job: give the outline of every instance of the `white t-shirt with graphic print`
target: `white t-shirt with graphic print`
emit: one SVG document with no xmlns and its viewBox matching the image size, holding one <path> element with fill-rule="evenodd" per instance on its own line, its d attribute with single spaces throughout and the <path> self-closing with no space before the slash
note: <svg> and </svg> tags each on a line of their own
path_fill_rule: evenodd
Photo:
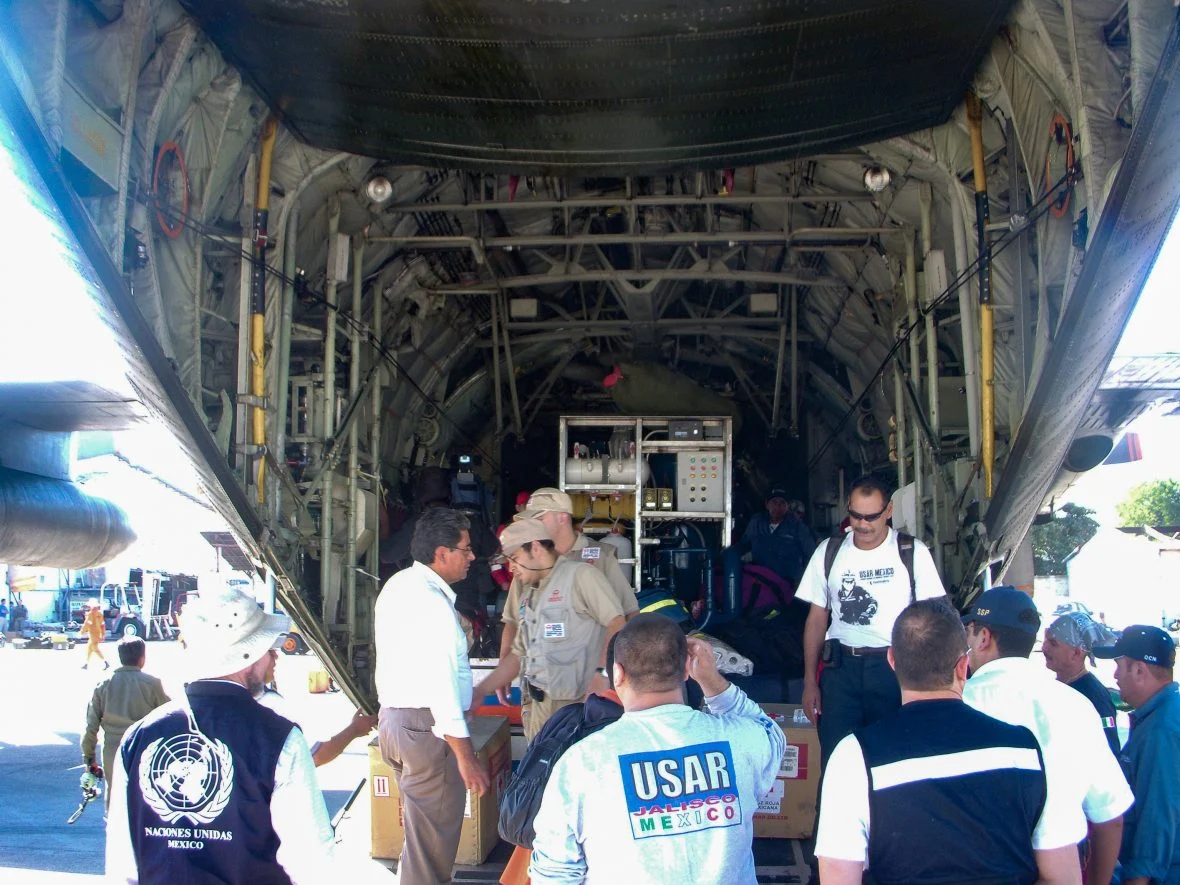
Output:
<svg viewBox="0 0 1180 885">
<path fill-rule="evenodd" d="M 828 580 L 823 579 L 826 544 L 837 543 L 831 539 L 817 547 L 800 581 L 796 598 L 831 610 L 833 618 L 826 637 L 852 647 L 882 647 L 891 645 L 891 632 L 896 618 L 910 602 L 909 577 L 898 550 L 896 530 L 890 528 L 886 539 L 876 548 L 863 550 L 855 546 L 851 531 L 846 535 L 834 561 Z M 913 563 L 917 600 L 945 596 L 945 590 L 928 548 L 922 541 L 915 539 Z"/>
</svg>

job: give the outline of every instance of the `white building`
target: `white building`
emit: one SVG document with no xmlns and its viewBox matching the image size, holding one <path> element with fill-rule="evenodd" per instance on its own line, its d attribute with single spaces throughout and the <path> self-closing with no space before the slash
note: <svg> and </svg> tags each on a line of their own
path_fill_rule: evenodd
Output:
<svg viewBox="0 0 1180 885">
<path fill-rule="evenodd" d="M 1092 539 L 1069 556 L 1066 561 L 1069 583 L 1069 599 L 1087 604 L 1097 618 L 1101 614 L 1112 628 L 1119 629 L 1133 623 L 1167 626 L 1180 616 L 1180 539 L 1151 528 L 1104 528 L 1099 529 Z"/>
</svg>

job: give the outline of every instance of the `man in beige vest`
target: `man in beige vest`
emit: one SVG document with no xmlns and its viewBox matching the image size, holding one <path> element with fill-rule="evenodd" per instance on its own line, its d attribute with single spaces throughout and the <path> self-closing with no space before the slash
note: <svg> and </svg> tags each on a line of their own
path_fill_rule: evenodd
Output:
<svg viewBox="0 0 1180 885">
<path fill-rule="evenodd" d="M 616 550 L 611 544 L 599 544 L 573 527 L 573 502 L 569 495 L 555 488 L 545 487 L 533 492 L 522 511 L 514 516 L 515 520 L 536 519 L 543 523 L 550 534 L 556 553 L 563 558 L 591 565 L 605 577 L 618 601 L 625 618 L 630 619 L 640 612 L 635 591 L 621 570 Z M 500 661 L 512 654 L 512 645 L 520 624 L 522 587 L 521 581 L 514 578 L 510 585 L 502 616 L 503 626 L 500 647 Z M 508 703 L 502 689 L 498 694 L 502 703 Z M 529 703 L 521 693 L 524 704 Z"/>
<path fill-rule="evenodd" d="M 547 526 L 539 519 L 525 518 L 508 525 L 500 535 L 501 548 L 514 578 L 521 583 L 518 627 L 510 654 L 502 656 L 499 666 L 472 692 L 476 699 L 509 685 L 519 672 L 522 676 L 522 695 L 530 698 L 521 713 L 526 736 L 529 742 L 556 709 L 582 700 L 590 690 L 605 691 L 609 686 L 605 677 L 606 649 L 610 639 L 625 623 L 623 611 L 605 578 L 589 564 L 559 556 Z"/>
</svg>

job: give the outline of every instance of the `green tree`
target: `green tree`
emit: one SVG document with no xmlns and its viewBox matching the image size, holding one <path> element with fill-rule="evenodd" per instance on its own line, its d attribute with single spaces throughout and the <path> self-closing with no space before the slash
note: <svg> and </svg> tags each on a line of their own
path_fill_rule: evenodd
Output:
<svg viewBox="0 0 1180 885">
<path fill-rule="evenodd" d="M 1180 525 L 1180 483 L 1172 479 L 1168 479 L 1140 484 L 1132 489 L 1125 500 L 1116 507 L 1122 526 L 1167 526 Z"/>
<path fill-rule="evenodd" d="M 1091 518 L 1094 511 L 1079 505 L 1065 504 L 1045 523 L 1032 526 L 1031 535 L 1036 575 L 1066 575 L 1065 559 L 1070 553 L 1093 537 L 1100 525 Z"/>
</svg>

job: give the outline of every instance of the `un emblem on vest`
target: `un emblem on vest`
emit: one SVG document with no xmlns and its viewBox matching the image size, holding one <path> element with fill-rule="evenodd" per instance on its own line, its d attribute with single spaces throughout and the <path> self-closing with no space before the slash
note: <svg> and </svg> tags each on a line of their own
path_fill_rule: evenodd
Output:
<svg viewBox="0 0 1180 885">
<path fill-rule="evenodd" d="M 209 825 L 224 811 L 232 794 L 234 778 L 232 754 L 226 744 L 218 740 L 211 740 L 201 733 L 188 732 L 166 739 L 160 738 L 150 743 L 141 756 L 139 767 L 139 787 L 145 802 L 164 822 L 170 824 L 186 818 L 194 825 Z"/>
</svg>

